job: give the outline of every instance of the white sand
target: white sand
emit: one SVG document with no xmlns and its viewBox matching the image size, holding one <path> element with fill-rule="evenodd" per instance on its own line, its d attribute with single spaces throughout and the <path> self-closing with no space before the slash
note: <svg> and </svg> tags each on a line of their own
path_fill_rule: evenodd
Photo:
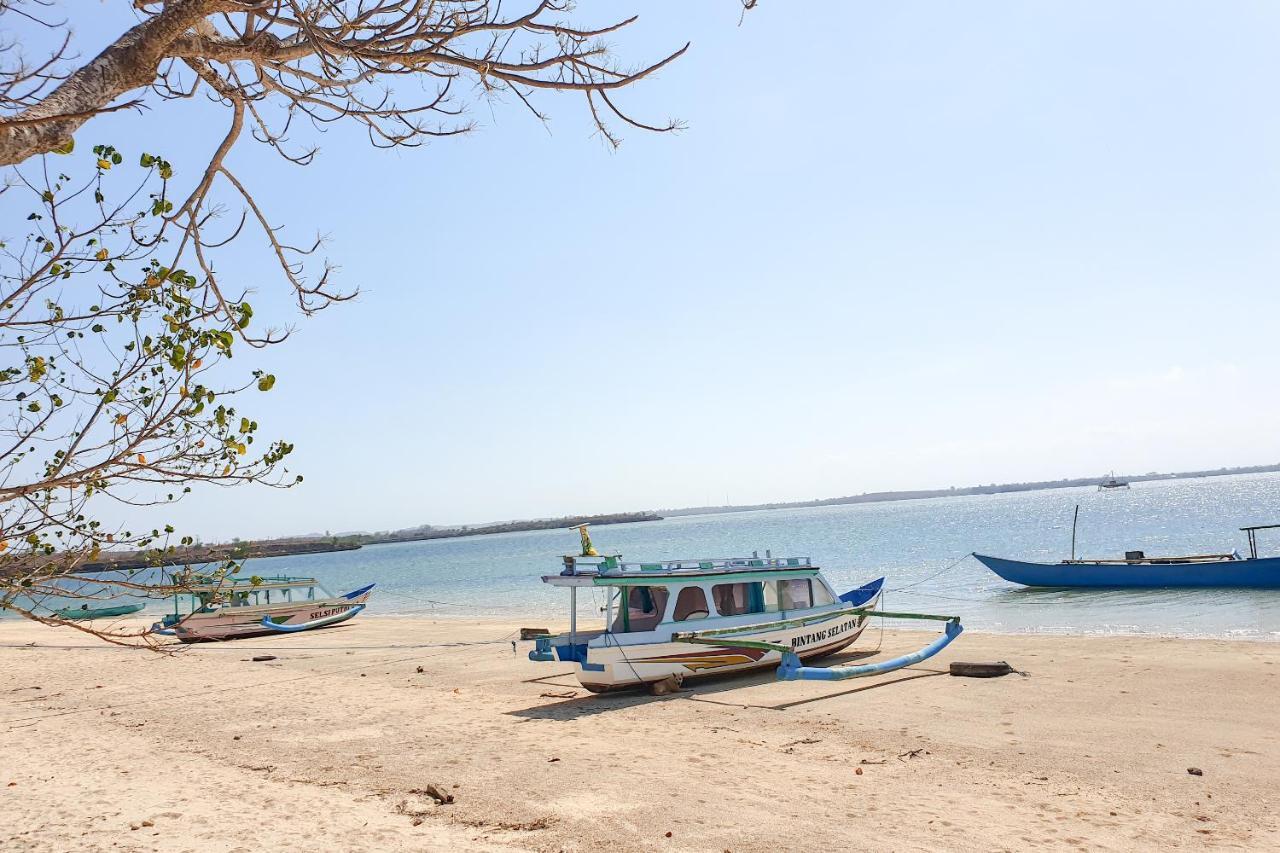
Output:
<svg viewBox="0 0 1280 853">
<path fill-rule="evenodd" d="M 780 683 L 765 675 L 706 683 L 671 697 L 586 695 L 561 665 L 528 662 L 528 643 L 441 647 L 428 644 L 497 640 L 514 629 L 509 623 L 364 617 L 345 627 L 301 635 L 190 647 L 172 656 L 101 646 L 73 632 L 9 620 L 0 625 L 0 849 L 7 851 L 509 850 L 692 850 L 735 851 L 878 849 L 1280 849 L 1280 644 L 964 634 L 945 654 L 911 670 L 857 681 Z M 952 659 L 1006 659 L 1031 675 L 978 681 L 939 674 Z M 921 634 L 890 633 L 885 650 L 897 653 L 922 644 Z M 439 806 L 420 792 L 431 782 L 456 796 L 454 804 Z M 247 659 L 266 652 L 279 658 L 265 664 Z"/>
</svg>

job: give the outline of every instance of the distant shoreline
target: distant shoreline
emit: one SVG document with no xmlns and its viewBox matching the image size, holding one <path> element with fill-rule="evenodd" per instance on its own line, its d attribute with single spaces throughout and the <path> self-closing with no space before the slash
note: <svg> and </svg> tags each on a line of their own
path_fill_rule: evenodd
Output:
<svg viewBox="0 0 1280 853">
<path fill-rule="evenodd" d="M 508 522 L 444 528 L 416 528 L 377 534 L 356 534 L 345 539 L 364 545 L 422 541 L 437 539 L 554 529 L 565 529 L 587 524 L 600 525 L 631 523 L 662 520 L 662 516 L 651 512 L 630 512 L 587 516 L 578 516 Z"/>
<path fill-rule="evenodd" d="M 742 505 L 714 505 L 666 509 L 654 511 L 575 516 L 452 527 L 425 526 L 385 532 L 256 540 L 200 547 L 164 555 L 162 565 L 190 565 L 229 560 L 261 559 L 304 554 L 356 550 L 365 545 L 392 544 L 505 533 L 569 528 L 582 524 L 600 525 L 656 521 L 671 517 L 848 505 L 950 497 L 972 496 L 1097 486 L 1110 477 L 1081 478 L 984 485 L 956 488 L 870 492 L 862 494 L 807 501 L 777 502 Z M 1116 478 L 1128 483 L 1182 479 L 1193 479 L 1245 474 L 1280 472 L 1280 463 L 1265 465 L 1165 473 L 1117 474 Z M 77 569 L 90 572 L 140 568 L 156 564 L 135 553 L 124 553 Z"/>
<path fill-rule="evenodd" d="M 984 485 L 957 488 L 871 492 L 855 495 L 807 501 L 777 502 L 743 505 L 722 505 L 663 509 L 656 511 L 667 517 L 798 508 L 807 508 L 934 498 L 985 495 L 1070 488 L 1100 485 L 1111 477 L 1096 477 Z M 1280 464 L 1167 473 L 1117 474 L 1115 478 L 1127 483 L 1179 479 L 1192 479 L 1243 474 L 1280 472 Z"/>
<path fill-rule="evenodd" d="M 139 569 L 159 566 L 198 565 L 235 560 L 261 559 L 308 554 L 358 550 L 365 545 L 401 543 L 503 533 L 567 528 L 585 524 L 604 525 L 662 520 L 660 515 L 644 512 L 635 512 L 519 521 L 472 526 L 430 528 L 415 528 L 376 534 L 352 534 L 340 536 L 238 541 L 229 543 L 178 549 L 160 556 L 145 556 L 138 552 L 121 552 L 78 567 L 77 572 L 101 572 Z"/>
</svg>

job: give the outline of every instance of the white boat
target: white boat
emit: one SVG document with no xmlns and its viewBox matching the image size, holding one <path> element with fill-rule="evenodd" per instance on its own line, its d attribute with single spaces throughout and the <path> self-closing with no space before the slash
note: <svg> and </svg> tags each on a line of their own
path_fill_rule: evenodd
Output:
<svg viewBox="0 0 1280 853">
<path fill-rule="evenodd" d="M 352 618 L 364 609 L 374 584 L 337 596 L 332 595 L 313 577 L 224 578 L 214 581 L 177 584 L 180 591 L 174 595 L 174 611 L 152 626 L 154 633 L 171 635 L 183 642 L 218 640 L 277 633 L 293 633 L 334 625 Z"/>
<path fill-rule="evenodd" d="M 571 603 L 569 632 L 537 638 L 531 660 L 570 662 L 581 685 L 594 692 L 661 682 L 728 674 L 783 665 L 786 648 L 800 662 L 836 653 L 852 645 L 863 631 L 880 594 L 883 578 L 839 596 L 808 557 L 757 556 L 637 563 L 621 561 L 620 555 L 598 556 L 583 530 L 583 555 L 565 556 L 563 572 L 541 578 L 548 585 L 569 588 Z M 577 592 L 583 588 L 604 592 L 604 627 L 580 631 L 577 622 Z M 729 634 L 710 639 L 706 634 Z"/>
</svg>

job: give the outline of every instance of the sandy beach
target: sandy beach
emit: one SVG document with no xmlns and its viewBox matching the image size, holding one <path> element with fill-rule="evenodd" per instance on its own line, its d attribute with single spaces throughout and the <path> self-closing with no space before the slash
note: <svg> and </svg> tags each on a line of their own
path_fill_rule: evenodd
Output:
<svg viewBox="0 0 1280 853">
<path fill-rule="evenodd" d="M 770 674 L 708 682 L 671 696 L 586 694 L 562 665 L 530 663 L 527 642 L 511 646 L 512 621 L 366 617 L 344 627 L 294 636 L 187 647 L 168 655 L 109 647 L 73 631 L 8 620 L 0 625 L 0 846 L 14 851 L 499 850 L 706 850 L 742 853 L 783 849 L 1280 849 L 1280 762 L 1275 701 L 1280 692 L 1280 644 L 1223 641 L 966 634 L 942 655 L 913 669 L 855 681 L 779 683 Z M 944 675 L 949 660 L 1005 660 L 1028 673 L 984 681 Z M 923 634 L 886 632 L 886 653 L 917 647 Z M 455 799 L 441 806 L 425 792 L 430 784 Z M 858 647 L 875 646 L 879 634 L 870 631 Z"/>
</svg>

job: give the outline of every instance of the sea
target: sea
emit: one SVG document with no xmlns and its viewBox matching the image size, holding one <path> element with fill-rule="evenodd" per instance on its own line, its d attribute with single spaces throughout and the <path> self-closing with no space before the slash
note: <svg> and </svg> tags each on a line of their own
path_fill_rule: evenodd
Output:
<svg viewBox="0 0 1280 853">
<path fill-rule="evenodd" d="M 597 550 L 637 561 L 764 555 L 811 557 L 839 592 L 884 576 L 887 609 L 960 616 L 968 630 L 1047 634 L 1143 635 L 1280 641 L 1280 590 L 1033 590 L 1003 581 L 969 556 L 973 552 L 1053 563 L 1071 554 L 1073 516 L 1079 507 L 1075 549 L 1078 557 L 1119 558 L 1129 549 L 1157 555 L 1246 552 L 1242 526 L 1280 522 L 1280 473 L 1135 482 L 1129 490 L 1102 491 L 1089 487 L 807 508 L 779 509 L 669 517 L 659 521 L 595 526 L 591 532 Z M 503 617 L 528 624 L 567 618 L 568 592 L 541 584 L 540 577 L 560 571 L 562 555 L 578 551 L 576 531 L 544 530 L 370 546 L 358 550 L 247 561 L 243 574 L 312 576 L 336 593 L 374 582 L 378 583 L 363 619 L 429 615 L 440 617 Z M 1259 532 L 1260 555 L 1280 554 L 1280 529 Z M 604 601 L 580 594 L 579 617 L 585 624 Z"/>
</svg>

